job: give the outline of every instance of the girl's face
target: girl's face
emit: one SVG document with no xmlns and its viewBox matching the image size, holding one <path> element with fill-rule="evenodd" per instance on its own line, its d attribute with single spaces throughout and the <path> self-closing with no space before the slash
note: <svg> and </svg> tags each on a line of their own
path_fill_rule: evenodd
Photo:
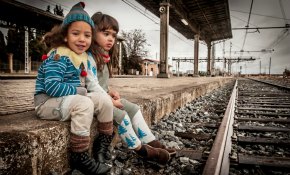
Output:
<svg viewBox="0 0 290 175">
<path fill-rule="evenodd" d="M 77 54 L 79 55 L 83 53 L 87 50 L 88 50 L 91 44 L 92 38 L 92 30 L 91 26 L 87 23 L 83 21 L 78 21 L 71 23 L 71 24 L 68 29 L 67 37 L 65 39 L 67 42 L 69 48 Z"/>
<path fill-rule="evenodd" d="M 115 42 L 117 34 L 117 32 L 112 29 L 108 29 L 104 31 L 97 31 L 96 34 L 96 41 L 98 45 L 106 51 L 109 51 L 113 46 Z"/>
</svg>

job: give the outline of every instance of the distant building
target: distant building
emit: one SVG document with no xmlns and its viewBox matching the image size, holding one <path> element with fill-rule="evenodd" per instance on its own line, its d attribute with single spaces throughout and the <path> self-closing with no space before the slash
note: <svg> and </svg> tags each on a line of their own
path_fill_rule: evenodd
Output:
<svg viewBox="0 0 290 175">
<path fill-rule="evenodd" d="M 157 76 L 157 75 L 159 72 L 159 61 L 150 59 L 143 59 L 142 62 L 142 66 L 141 64 L 142 70 L 142 75 L 151 76 Z"/>
</svg>

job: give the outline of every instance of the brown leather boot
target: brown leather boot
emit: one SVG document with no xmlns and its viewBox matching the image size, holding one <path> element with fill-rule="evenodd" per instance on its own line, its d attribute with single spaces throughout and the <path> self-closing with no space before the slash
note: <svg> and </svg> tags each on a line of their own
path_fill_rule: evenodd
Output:
<svg viewBox="0 0 290 175">
<path fill-rule="evenodd" d="M 154 148 L 149 145 L 142 145 L 141 149 L 138 151 L 136 151 L 137 154 L 148 160 L 153 161 L 154 161 L 161 164 L 165 164 L 170 160 L 170 156 L 168 152 L 168 151 L 165 150 L 160 148 Z"/>
<path fill-rule="evenodd" d="M 161 148 L 167 150 L 169 152 L 170 156 L 176 155 L 176 150 L 172 148 L 168 148 L 159 141 L 158 140 L 154 140 L 150 142 L 147 144 L 155 148 Z"/>
</svg>

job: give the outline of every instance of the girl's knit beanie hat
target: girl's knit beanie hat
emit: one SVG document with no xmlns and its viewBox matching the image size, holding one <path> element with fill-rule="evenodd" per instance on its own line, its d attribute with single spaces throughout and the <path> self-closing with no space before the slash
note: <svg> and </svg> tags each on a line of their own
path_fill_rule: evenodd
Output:
<svg viewBox="0 0 290 175">
<path fill-rule="evenodd" d="M 73 22 L 78 21 L 82 21 L 86 22 L 93 28 L 95 28 L 94 23 L 86 11 L 84 10 L 85 4 L 84 2 L 80 2 L 76 4 L 75 4 L 70 11 L 65 17 L 62 24 L 62 27 L 64 27 L 68 25 Z"/>
</svg>

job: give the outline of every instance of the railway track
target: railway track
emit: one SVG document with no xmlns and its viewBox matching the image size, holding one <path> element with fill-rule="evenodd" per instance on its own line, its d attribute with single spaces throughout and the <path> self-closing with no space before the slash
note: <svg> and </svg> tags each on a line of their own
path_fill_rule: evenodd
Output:
<svg viewBox="0 0 290 175">
<path fill-rule="evenodd" d="M 233 146 L 231 155 L 232 161 L 232 172 L 235 174 L 240 174 L 244 172 L 250 172 L 253 174 L 284 174 L 290 173 L 290 126 L 290 92 L 289 88 L 280 85 L 276 86 L 273 81 L 264 83 L 257 82 L 250 80 L 240 80 L 238 84 L 238 93 L 235 120 L 234 125 Z M 249 168 L 244 169 L 245 166 Z"/>
<path fill-rule="evenodd" d="M 128 151 L 121 143 L 115 146 L 116 159 L 114 161 L 113 170 L 113 174 L 135 174 L 139 175 L 148 174 L 156 175 L 173 174 L 194 174 L 198 175 L 202 174 L 203 168 L 207 159 L 208 159 L 215 138 L 220 124 L 223 118 L 224 113 L 227 107 L 227 103 L 231 95 L 234 83 L 235 82 L 229 83 L 223 87 L 218 89 L 213 92 L 199 98 L 170 114 L 164 117 L 161 121 L 157 122 L 152 126 L 152 130 L 159 140 L 170 147 L 178 147 L 177 155 L 167 164 L 163 166 L 158 165 L 153 162 L 144 161 L 130 151 Z"/>
<path fill-rule="evenodd" d="M 113 171 L 111 174 L 117 175 L 118 174 L 150 174 L 154 175 L 169 174 L 167 175 L 192 174 L 214 175 L 223 174 L 290 174 L 290 95 L 289 84 L 282 84 L 278 81 L 278 86 L 272 84 L 276 81 L 258 81 L 251 79 L 240 79 L 197 99 L 165 117 L 159 122 L 155 123 L 152 127 L 154 134 L 166 145 L 180 148 L 176 155 L 167 165 L 163 166 L 157 165 L 151 162 L 144 161 L 131 151 L 129 151 L 121 142 L 117 145 L 114 151 L 115 157 L 113 164 Z M 77 172 L 73 175 L 79 175 Z"/>
<path fill-rule="evenodd" d="M 290 174 L 290 119 L 290 92 L 288 87 L 272 84 L 275 82 L 264 82 L 244 79 L 238 81 L 234 90 L 222 123 L 221 124 L 203 172 L 204 175 L 211 174 L 285 174 Z"/>
<path fill-rule="evenodd" d="M 159 140 L 169 146 L 178 147 L 177 155 L 167 164 L 162 166 L 152 162 L 145 161 L 129 150 L 121 143 L 116 146 L 114 151 L 115 157 L 112 174 L 134 174 L 141 175 L 145 174 L 160 175 L 166 174 L 185 175 L 189 174 L 196 175 L 233 175 L 256 174 L 260 175 L 277 174 L 290 174 L 290 119 L 290 91 L 285 87 L 278 86 L 248 79 L 240 79 L 221 88 L 211 93 L 201 97 L 172 113 L 153 125 L 152 129 Z"/>
</svg>

